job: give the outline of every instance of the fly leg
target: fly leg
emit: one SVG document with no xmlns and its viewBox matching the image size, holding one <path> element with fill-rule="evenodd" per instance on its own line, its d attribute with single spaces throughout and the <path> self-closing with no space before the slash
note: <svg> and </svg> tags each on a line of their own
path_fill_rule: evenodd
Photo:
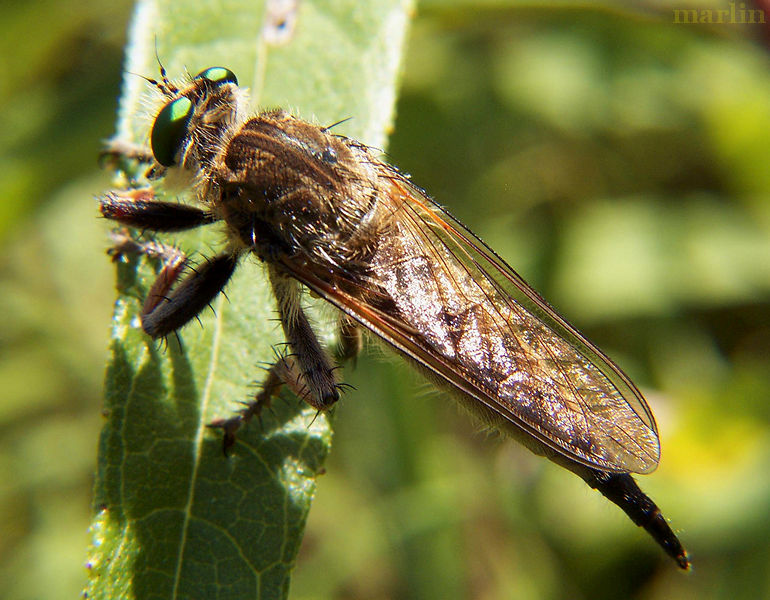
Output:
<svg viewBox="0 0 770 600">
<path fill-rule="evenodd" d="M 292 352 L 292 358 L 299 372 L 302 387 L 300 397 L 319 411 L 328 410 L 339 398 L 338 387 L 333 373 L 334 367 L 322 347 L 301 306 L 301 287 L 296 281 L 271 268 L 269 272 L 270 282 L 277 301 L 279 315 L 286 340 Z"/>
<path fill-rule="evenodd" d="M 146 179 L 157 179 L 165 169 L 156 163 L 152 150 L 148 146 L 113 137 L 107 143 L 100 154 L 99 160 L 102 167 L 107 167 L 113 170 L 122 172 L 132 186 L 140 175 L 140 165 L 150 165 L 142 176 Z"/>
<path fill-rule="evenodd" d="M 255 416 L 259 417 L 264 408 L 269 407 L 272 398 L 285 385 L 295 394 L 320 412 L 327 410 L 337 402 L 342 384 L 337 383 L 334 374 L 335 367 L 322 347 L 301 306 L 299 284 L 271 267 L 269 272 L 270 282 L 277 301 L 280 320 L 291 354 L 279 358 L 270 368 L 267 375 L 253 401 L 231 418 L 216 420 L 209 426 L 224 429 L 224 450 L 226 455 L 235 442 L 237 431 Z M 340 324 L 340 347 L 336 353 L 339 359 L 353 358 L 360 348 L 360 335 L 355 324 L 346 317 L 342 317 Z"/>
<path fill-rule="evenodd" d="M 213 301 L 226 285 L 233 273 L 237 264 L 238 256 L 227 251 L 207 260 L 203 265 L 191 270 L 189 274 L 177 284 L 187 265 L 187 258 L 180 249 L 153 241 L 145 242 L 135 240 L 126 233 L 118 232 L 113 237 L 117 244 L 109 252 L 114 258 L 129 254 L 142 254 L 162 260 L 162 267 L 149 290 L 140 315 L 143 330 L 154 339 L 165 337 L 180 328 L 194 318 Z"/>
<path fill-rule="evenodd" d="M 152 151 L 149 147 L 124 140 L 116 138 L 108 141 L 106 145 L 100 154 L 100 159 L 104 164 L 114 166 L 121 161 L 133 161 L 143 163 L 151 163 L 155 160 Z"/>
<path fill-rule="evenodd" d="M 263 409 L 270 407 L 272 398 L 280 392 L 281 388 L 285 385 L 298 396 L 302 397 L 305 392 L 304 386 L 301 382 L 302 376 L 293 358 L 289 356 L 283 356 L 271 365 L 264 380 L 260 383 L 260 388 L 251 402 L 245 403 L 245 407 L 237 412 L 234 416 L 226 419 L 216 419 L 208 424 L 209 428 L 223 429 L 223 452 L 227 456 L 231 447 L 235 444 L 237 431 L 251 421 L 255 417 L 260 418 Z"/>
<path fill-rule="evenodd" d="M 100 199 L 100 212 L 106 218 L 120 223 L 127 226 L 159 232 L 176 232 L 191 229 L 215 222 L 219 219 L 210 213 L 197 207 L 174 202 L 158 201 L 152 188 L 141 188 L 110 192 Z"/>
<path fill-rule="evenodd" d="M 223 252 L 193 270 L 183 279 L 179 281 L 187 265 L 187 258 L 180 249 L 152 241 L 144 242 L 133 239 L 128 233 L 120 232 L 113 235 L 116 245 L 110 252 L 114 258 L 129 254 L 141 254 L 160 259 L 162 267 L 150 289 L 142 309 L 141 320 L 144 331 L 153 338 L 163 337 L 175 331 L 194 318 L 220 293 L 230 278 L 237 264 L 238 256 L 232 252 Z M 208 212 L 193 206 L 155 200 L 153 189 L 145 188 L 107 194 L 99 203 L 102 216 L 128 226 L 164 232 L 178 231 L 195 228 L 218 220 Z"/>
<path fill-rule="evenodd" d="M 335 356 L 339 361 L 344 362 L 351 360 L 355 362 L 356 358 L 360 354 L 362 346 L 362 337 L 360 328 L 358 324 L 345 314 L 341 314 L 338 326 L 338 344 L 336 349 Z"/>
</svg>

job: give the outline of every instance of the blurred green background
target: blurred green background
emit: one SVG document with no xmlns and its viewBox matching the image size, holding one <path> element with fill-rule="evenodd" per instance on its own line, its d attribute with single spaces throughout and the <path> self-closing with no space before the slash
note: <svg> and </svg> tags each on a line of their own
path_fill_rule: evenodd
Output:
<svg viewBox="0 0 770 600">
<path fill-rule="evenodd" d="M 387 153 L 393 161 L 490 244 L 577 326 L 625 368 L 645 393 L 658 419 L 663 449 L 661 467 L 639 483 L 658 503 L 691 552 L 695 571 L 685 575 L 624 515 L 576 478 L 514 445 L 483 433 L 442 397 L 376 348 L 345 373 L 357 390 L 346 394 L 336 412 L 334 450 L 319 484 L 291 593 L 293 598 L 770 598 L 770 59 L 759 28 L 747 26 L 673 24 L 672 10 L 694 3 L 591 3 L 435 0 L 419 5 L 406 54 L 396 127 Z M 82 587 L 101 400 L 114 283 L 112 266 L 105 254 L 107 225 L 97 218 L 95 197 L 110 185 L 96 161 L 101 141 L 113 132 L 130 1 L 66 3 L 42 0 L 26 5 L 4 1 L 0 91 L 0 245 L 0 596 L 10 599 L 73 598 Z"/>
</svg>

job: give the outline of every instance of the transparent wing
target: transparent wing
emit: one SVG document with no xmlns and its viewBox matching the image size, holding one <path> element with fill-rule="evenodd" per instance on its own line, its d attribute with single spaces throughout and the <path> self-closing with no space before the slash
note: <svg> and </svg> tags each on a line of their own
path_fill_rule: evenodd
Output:
<svg viewBox="0 0 770 600">
<path fill-rule="evenodd" d="M 546 445 L 581 463 L 607 471 L 647 473 L 655 469 L 659 459 L 659 443 L 654 418 L 642 395 L 619 368 L 550 307 L 534 290 L 484 243 L 399 174 L 389 172 L 388 227 L 380 237 L 366 278 L 341 273 L 315 272 L 312 265 L 285 260 L 285 267 L 299 280 L 384 340 L 451 385 Z"/>
</svg>

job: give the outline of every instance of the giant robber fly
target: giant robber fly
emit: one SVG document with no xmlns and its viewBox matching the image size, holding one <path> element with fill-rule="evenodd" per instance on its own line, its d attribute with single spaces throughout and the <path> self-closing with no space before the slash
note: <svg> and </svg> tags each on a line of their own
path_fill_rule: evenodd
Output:
<svg viewBox="0 0 770 600">
<path fill-rule="evenodd" d="M 188 176 L 196 205 L 158 200 L 151 188 L 109 192 L 101 200 L 102 215 L 123 225 L 156 232 L 173 232 L 220 222 L 227 238 L 226 250 L 193 269 L 187 269 L 184 254 L 173 248 L 124 236 L 115 252 L 138 252 L 161 256 L 164 264 L 148 295 L 141 317 L 143 330 L 152 338 L 166 337 L 194 318 L 223 290 L 240 260 L 252 254 L 265 263 L 290 353 L 275 362 L 254 401 L 234 416 L 213 424 L 223 429 L 226 451 L 235 441 L 236 431 L 264 408 L 285 383 L 319 411 L 331 408 L 340 396 L 334 365 L 320 344 L 300 304 L 303 286 L 340 310 L 342 356 L 351 356 L 358 350 L 360 327 L 376 336 L 481 419 L 578 476 L 624 510 L 636 524 L 645 528 L 683 570 L 690 568 L 688 555 L 653 501 L 642 492 L 630 473 L 649 474 L 659 463 L 659 437 L 652 412 L 633 383 L 611 360 L 567 322 L 488 246 L 433 201 L 397 169 L 379 159 L 370 147 L 277 110 L 248 116 L 246 94 L 230 70 L 214 66 L 176 86 L 161 67 L 161 81 L 148 80 L 166 99 L 152 126 L 149 149 L 114 149 L 151 165 L 146 176 L 151 180 L 179 174 Z"/>
</svg>

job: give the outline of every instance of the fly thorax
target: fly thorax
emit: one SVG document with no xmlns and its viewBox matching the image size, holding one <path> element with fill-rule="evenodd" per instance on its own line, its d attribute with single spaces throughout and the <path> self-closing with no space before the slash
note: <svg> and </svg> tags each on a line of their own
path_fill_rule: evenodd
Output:
<svg viewBox="0 0 770 600">
<path fill-rule="evenodd" d="M 281 110 L 262 114 L 242 124 L 228 142 L 212 177 L 222 191 L 218 211 L 227 222 L 233 237 L 262 256 L 274 255 L 276 251 L 289 254 L 303 254 L 315 261 L 344 262 L 349 254 L 359 252 L 362 244 L 357 238 L 363 229 L 368 231 L 367 219 L 376 201 L 376 187 L 346 138 L 330 135 L 322 128 L 297 119 Z"/>
</svg>

